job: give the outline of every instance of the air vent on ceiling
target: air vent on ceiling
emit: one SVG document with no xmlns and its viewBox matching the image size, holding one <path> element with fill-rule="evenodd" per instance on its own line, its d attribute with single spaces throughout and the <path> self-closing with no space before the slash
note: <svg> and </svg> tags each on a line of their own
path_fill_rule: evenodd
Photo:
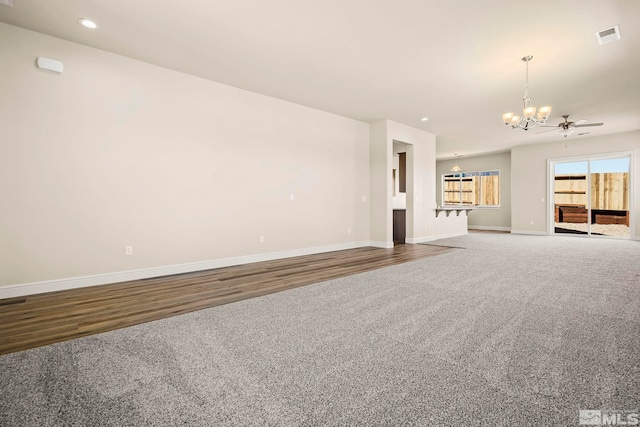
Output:
<svg viewBox="0 0 640 427">
<path fill-rule="evenodd" d="M 602 30 L 595 33 L 595 35 L 600 45 L 621 39 L 620 31 L 618 26 L 613 26 L 613 27 Z"/>
</svg>

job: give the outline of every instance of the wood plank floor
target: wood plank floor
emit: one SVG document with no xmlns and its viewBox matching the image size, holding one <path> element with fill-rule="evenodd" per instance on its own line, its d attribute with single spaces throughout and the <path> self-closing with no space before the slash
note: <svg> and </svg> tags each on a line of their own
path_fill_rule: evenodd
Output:
<svg viewBox="0 0 640 427">
<path fill-rule="evenodd" d="M 324 281 L 440 254 L 456 249 L 436 246 L 418 245 L 397 245 L 392 250 L 369 247 L 304 256 L 176 275 L 61 291 L 0 300 L 0 354 L 5 354 L 134 325 L 206 308 Z"/>
</svg>

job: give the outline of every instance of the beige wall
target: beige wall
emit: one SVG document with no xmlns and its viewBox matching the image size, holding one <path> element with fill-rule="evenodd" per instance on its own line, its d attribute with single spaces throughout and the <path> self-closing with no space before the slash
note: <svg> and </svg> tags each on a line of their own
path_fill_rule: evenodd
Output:
<svg viewBox="0 0 640 427">
<path fill-rule="evenodd" d="M 463 171 L 473 171 L 500 170 L 500 208 L 477 208 L 470 213 L 468 219 L 468 228 L 502 230 L 508 231 L 511 227 L 511 155 L 509 152 L 482 156 L 468 157 L 463 157 L 458 160 L 443 160 L 437 162 L 437 175 L 436 179 L 437 189 L 437 200 L 439 205 L 443 205 L 442 196 L 442 174 L 449 173 L 454 164 L 457 162 Z"/>
<path fill-rule="evenodd" d="M 640 176 L 638 170 L 640 151 L 640 131 L 629 132 L 599 137 L 568 139 L 552 143 L 534 144 L 514 147 L 511 154 L 512 164 L 512 231 L 520 233 L 545 234 L 550 232 L 548 225 L 550 209 L 548 203 L 548 160 L 585 156 L 593 156 L 610 153 L 633 152 L 631 164 L 631 191 L 636 203 L 632 206 L 631 225 L 635 225 L 635 233 L 631 235 L 638 239 L 638 224 L 640 220 Z"/>
<path fill-rule="evenodd" d="M 391 203 L 392 193 L 392 185 L 391 172 L 393 165 L 392 157 L 393 141 L 388 136 L 388 120 L 381 120 L 370 124 L 370 162 L 369 166 L 370 172 L 370 239 L 373 246 L 386 247 L 393 247 L 393 231 L 390 225 L 392 221 L 392 207 Z"/>
<path fill-rule="evenodd" d="M 157 67 L 138 61 L 0 23 L 0 195 L 0 286 L 134 270 L 259 254 L 278 253 L 303 249 L 367 244 L 369 237 L 369 128 L 368 124 Z M 34 62 L 38 55 L 63 61 L 65 69 L 61 76 L 35 69 Z M 133 245 L 134 255 L 125 256 L 125 245 Z"/>
</svg>

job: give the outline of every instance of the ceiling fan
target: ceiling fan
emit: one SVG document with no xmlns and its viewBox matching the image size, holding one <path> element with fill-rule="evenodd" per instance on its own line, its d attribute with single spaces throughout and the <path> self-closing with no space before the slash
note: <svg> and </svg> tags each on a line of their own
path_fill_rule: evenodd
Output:
<svg viewBox="0 0 640 427">
<path fill-rule="evenodd" d="M 581 120 L 574 122 L 568 120 L 569 115 L 563 115 L 564 121 L 560 123 L 556 126 L 539 126 L 542 127 L 552 127 L 555 129 L 546 130 L 541 132 L 537 132 L 537 134 L 554 131 L 558 131 L 563 132 L 565 138 L 570 135 L 574 132 L 575 128 L 585 127 L 602 126 L 604 123 L 586 123 L 586 120 Z M 580 135 L 584 135 L 589 133 L 588 131 L 584 133 L 580 133 Z"/>
</svg>

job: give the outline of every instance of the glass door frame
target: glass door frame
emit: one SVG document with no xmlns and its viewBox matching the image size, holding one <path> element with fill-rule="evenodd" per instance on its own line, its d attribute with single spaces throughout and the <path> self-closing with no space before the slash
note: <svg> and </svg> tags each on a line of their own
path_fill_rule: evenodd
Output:
<svg viewBox="0 0 640 427">
<path fill-rule="evenodd" d="M 623 152 L 605 153 L 589 155 L 547 159 L 547 234 L 557 236 L 588 237 L 631 240 L 635 237 L 635 206 L 634 193 L 635 189 L 634 184 L 634 157 L 633 152 L 629 151 Z M 625 157 L 629 158 L 629 237 L 605 236 L 595 235 L 591 235 L 591 162 L 595 161 L 611 159 L 624 158 Z M 588 223 L 588 234 L 584 235 L 559 233 L 555 233 L 555 165 L 560 163 L 583 162 L 587 161 L 587 201 Z"/>
</svg>

